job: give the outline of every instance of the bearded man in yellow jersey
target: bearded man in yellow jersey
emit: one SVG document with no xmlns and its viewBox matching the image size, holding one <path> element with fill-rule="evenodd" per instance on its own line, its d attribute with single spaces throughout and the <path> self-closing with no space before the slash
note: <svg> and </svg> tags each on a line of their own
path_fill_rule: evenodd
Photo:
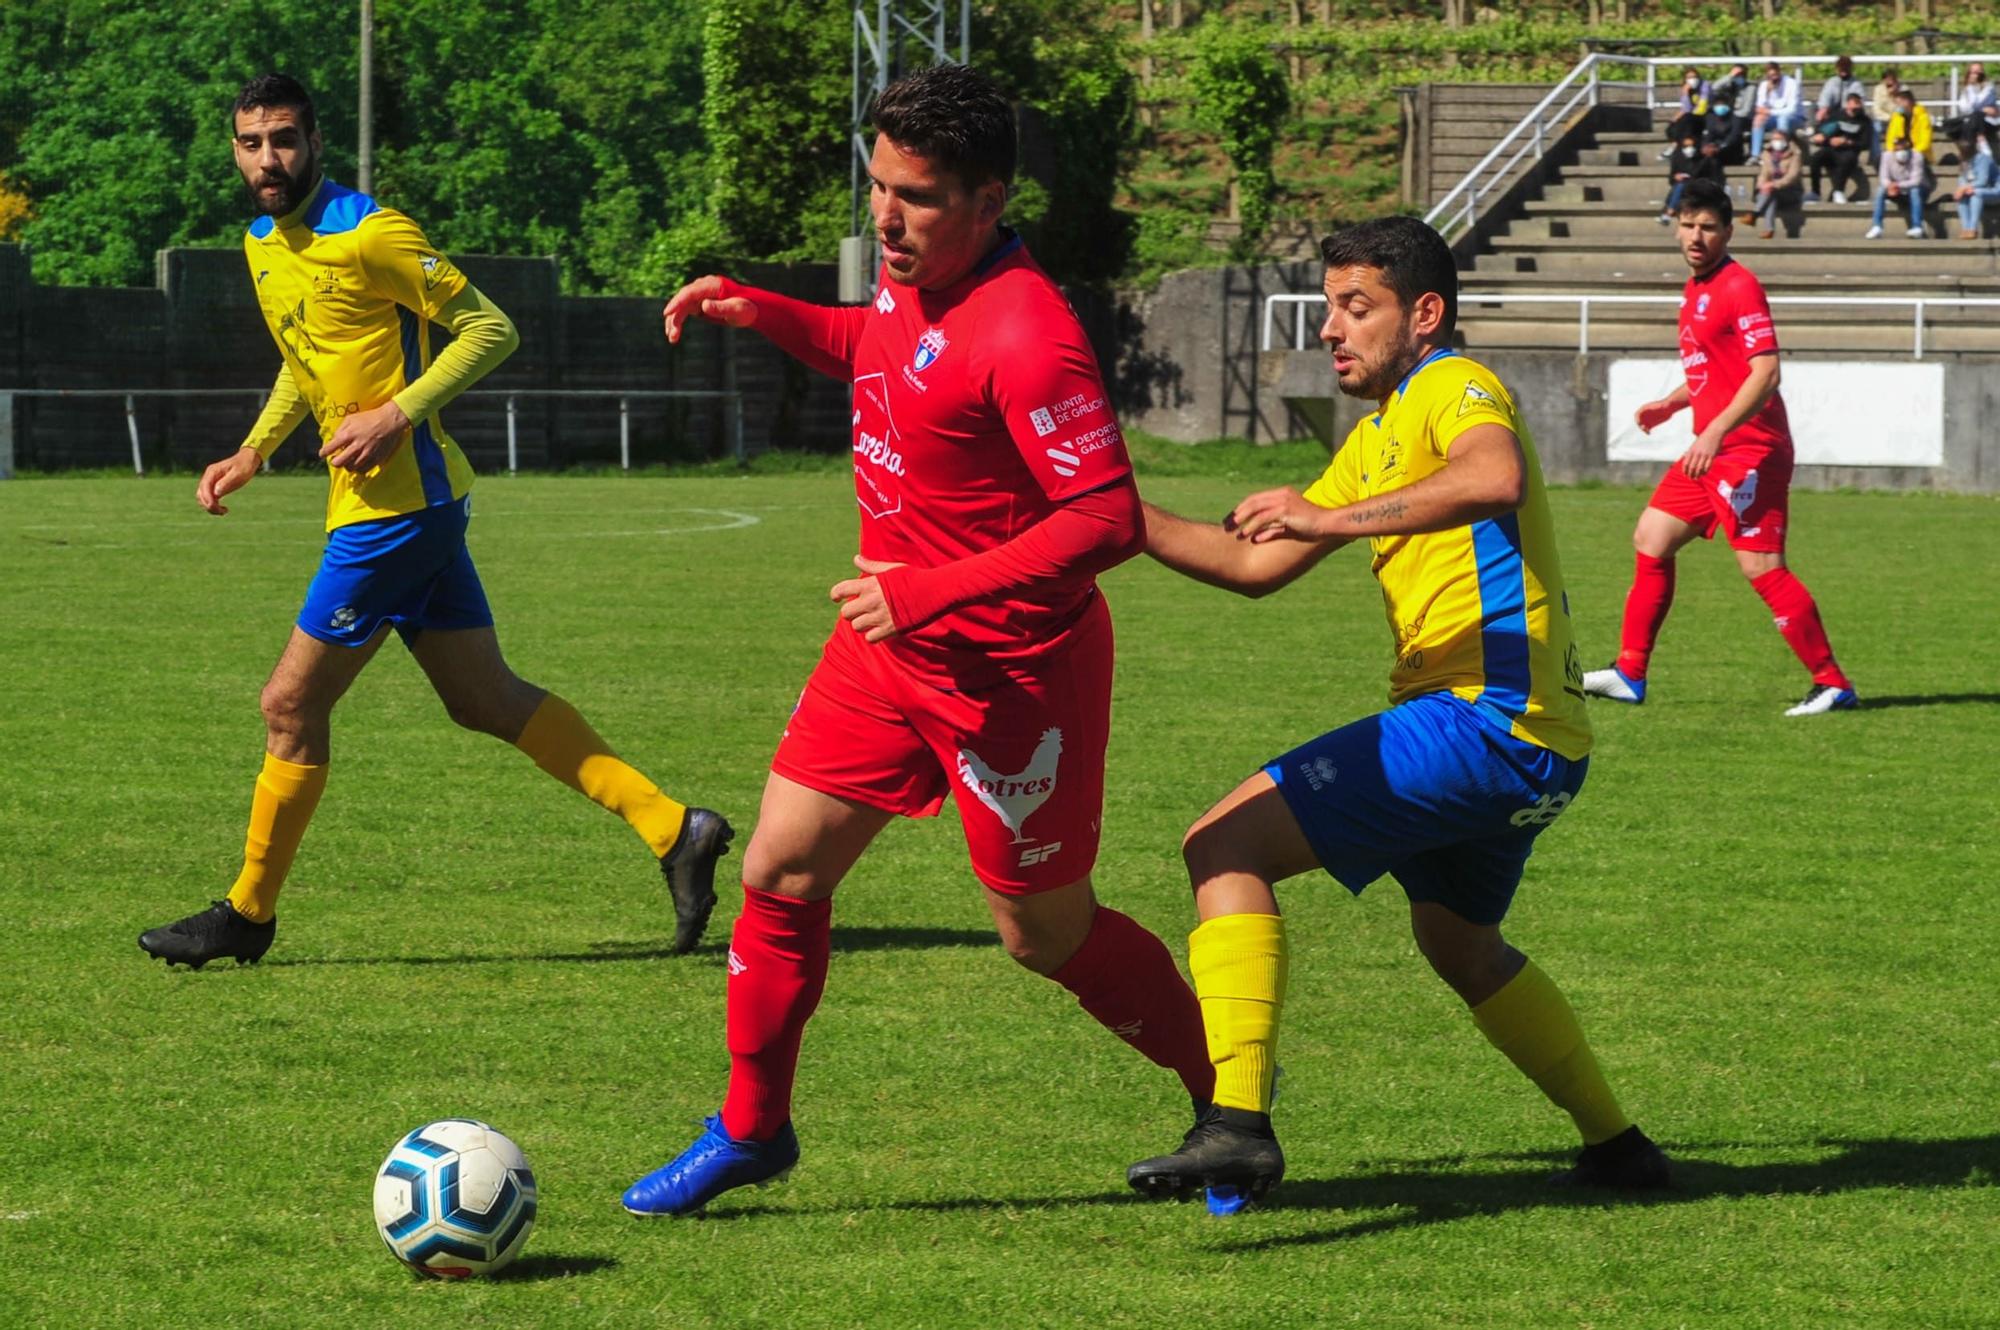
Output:
<svg viewBox="0 0 2000 1330">
<path fill-rule="evenodd" d="M 1308 490 L 1277 489 L 1246 497 L 1219 526 L 1190 521 L 1147 504 L 1148 554 L 1194 579 L 1256 597 L 1280 589 L 1347 542 L 1369 540 L 1395 646 L 1388 710 L 1328 733 L 1270 762 L 1205 813 L 1185 835 L 1183 851 L 1202 924 L 1191 934 L 1189 961 L 1218 1078 L 1214 1102 L 1174 1153 L 1136 1163 L 1127 1178 L 1141 1192 L 1181 1196 L 1207 1187 L 1211 1210 L 1227 1214 L 1279 1182 L 1284 1161 L 1269 1119 L 1288 949 L 1273 884 L 1320 867 L 1356 894 L 1386 872 L 1405 889 L 1418 949 L 1467 1005 L 1479 1030 L 1577 1124 L 1585 1145 L 1565 1182 L 1626 1188 L 1662 1187 L 1670 1179 L 1667 1158 L 1621 1111 L 1568 1003 L 1549 979 L 1499 932 L 1536 836 L 1568 807 L 1583 785 L 1591 742 L 1550 514 L 1532 441 L 1509 392 L 1489 370 L 1449 348 L 1458 303 L 1455 262 L 1443 239 L 1415 218 L 1395 217 L 1366 222 L 1323 241 L 1329 314 L 1322 331 L 1343 393 L 1379 401 Z"/>
<path fill-rule="evenodd" d="M 465 544 L 473 471 L 438 416 L 446 403 L 506 358 L 519 343 L 514 326 L 401 214 L 323 177 L 313 105 L 304 87 L 275 73 L 248 82 L 232 106 L 234 155 L 259 215 L 244 239 L 251 277 L 282 362 L 270 399 L 239 451 L 204 470 L 196 499 L 211 514 L 226 514 L 223 498 L 247 484 L 309 412 L 317 421 L 330 477 L 326 550 L 286 648 L 262 693 L 268 748 L 256 783 L 242 870 L 225 898 L 199 913 L 141 934 L 139 945 L 152 956 L 197 968 L 220 956 L 255 963 L 274 940 L 276 898 L 326 783 L 332 710 L 394 626 L 456 723 L 513 743 L 550 774 L 624 818 L 658 857 L 677 911 L 675 951 L 692 949 L 714 903 L 713 874 L 733 832 L 720 815 L 674 802 L 612 752 L 573 706 L 513 674 L 503 659 L 481 584 Z M 428 339 L 432 321 L 455 334 L 434 361 Z"/>
</svg>

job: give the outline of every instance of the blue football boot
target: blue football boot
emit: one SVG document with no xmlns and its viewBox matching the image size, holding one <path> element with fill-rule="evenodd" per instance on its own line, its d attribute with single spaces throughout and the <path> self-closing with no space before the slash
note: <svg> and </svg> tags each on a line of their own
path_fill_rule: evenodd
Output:
<svg viewBox="0 0 2000 1330">
<path fill-rule="evenodd" d="M 769 1142 L 738 1141 L 730 1138 L 718 1114 L 705 1120 L 703 1133 L 679 1157 L 635 1182 L 621 1198 L 625 1210 L 638 1217 L 669 1217 L 695 1215 L 720 1194 L 744 1186 L 763 1186 L 785 1180 L 798 1162 L 800 1152 L 797 1137 L 789 1121 Z"/>
</svg>

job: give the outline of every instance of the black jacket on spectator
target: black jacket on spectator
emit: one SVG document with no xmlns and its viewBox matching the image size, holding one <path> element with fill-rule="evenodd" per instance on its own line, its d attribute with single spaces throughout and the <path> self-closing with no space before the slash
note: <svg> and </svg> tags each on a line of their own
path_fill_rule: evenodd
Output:
<svg viewBox="0 0 2000 1330">
<path fill-rule="evenodd" d="M 1820 194 L 1824 173 L 1831 172 L 1831 188 L 1857 199 L 1865 196 L 1866 182 L 1860 163 L 1870 155 L 1874 140 L 1874 124 L 1865 108 L 1851 114 L 1845 106 L 1821 116 L 1814 129 L 1814 142 L 1809 156 L 1812 193 Z M 1838 146 L 1833 143 L 1834 138 L 1843 140 Z"/>
</svg>

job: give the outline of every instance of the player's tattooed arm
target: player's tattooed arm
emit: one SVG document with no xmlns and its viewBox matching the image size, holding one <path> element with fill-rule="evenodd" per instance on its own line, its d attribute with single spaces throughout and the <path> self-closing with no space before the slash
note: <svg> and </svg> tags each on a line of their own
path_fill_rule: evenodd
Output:
<svg viewBox="0 0 2000 1330">
<path fill-rule="evenodd" d="M 1431 475 L 1395 491 L 1336 508 L 1319 508 L 1291 489 L 1265 491 L 1243 499 L 1224 524 L 1241 540 L 1251 542 L 1346 540 L 1442 531 L 1517 510 L 1525 498 L 1527 469 L 1519 441 L 1511 429 L 1496 423 L 1476 425 L 1450 442 L 1447 463 Z"/>
</svg>

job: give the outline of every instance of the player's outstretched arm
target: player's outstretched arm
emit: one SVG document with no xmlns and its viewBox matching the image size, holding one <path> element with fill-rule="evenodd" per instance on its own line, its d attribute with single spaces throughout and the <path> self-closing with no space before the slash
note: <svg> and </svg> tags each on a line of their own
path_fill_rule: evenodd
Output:
<svg viewBox="0 0 2000 1330">
<path fill-rule="evenodd" d="M 1347 540 L 1442 531 L 1495 517 L 1518 508 L 1525 499 L 1527 479 L 1526 461 L 1513 430 L 1498 424 L 1477 424 L 1452 440 L 1444 467 L 1408 486 L 1335 508 L 1321 508 L 1290 489 L 1264 491 L 1243 499 L 1225 522 L 1235 539 L 1253 543 Z"/>
<path fill-rule="evenodd" d="M 711 274 L 689 282 L 669 298 L 663 310 L 663 327 L 669 344 L 679 343 L 689 318 L 697 317 L 729 327 L 755 329 L 786 353 L 833 378 L 850 378 L 854 354 L 868 306 L 821 306 L 735 282 L 724 276 Z"/>
<path fill-rule="evenodd" d="M 1223 525 L 1192 521 L 1147 502 L 1143 504 L 1146 533 L 1146 552 L 1159 562 L 1193 579 L 1256 599 L 1287 586 L 1346 540 L 1253 543 L 1239 538 Z"/>
</svg>

